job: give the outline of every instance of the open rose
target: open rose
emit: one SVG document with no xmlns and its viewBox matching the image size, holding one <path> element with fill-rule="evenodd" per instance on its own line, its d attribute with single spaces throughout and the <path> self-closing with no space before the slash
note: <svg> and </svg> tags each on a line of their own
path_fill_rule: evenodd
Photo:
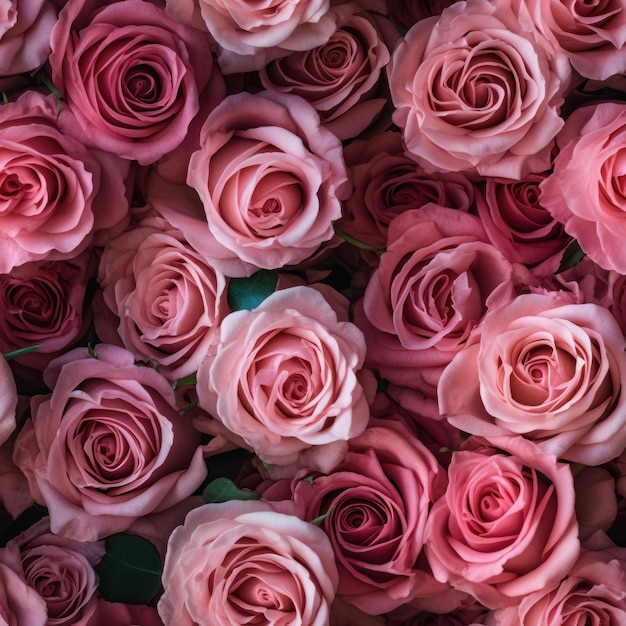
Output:
<svg viewBox="0 0 626 626">
<path fill-rule="evenodd" d="M 566 58 L 555 53 L 552 46 L 532 25 L 531 21 L 513 13 L 509 2 L 491 2 L 487 0 L 470 0 L 456 3 L 444 10 L 441 16 L 424 19 L 411 28 L 395 51 L 388 67 L 391 95 L 396 108 L 392 119 L 402 128 L 407 150 L 425 169 L 444 171 L 471 171 L 486 176 L 498 176 L 517 179 L 530 172 L 544 171 L 550 166 L 551 142 L 563 124 L 559 111 L 569 79 L 569 64 Z"/>
<path fill-rule="evenodd" d="M 433 505 L 426 531 L 426 553 L 435 578 L 470 594 L 487 607 L 493 609 L 514 604 L 530 593 L 555 588 L 576 561 L 580 550 L 574 506 L 574 487 L 570 467 L 541 452 L 536 445 L 519 437 L 498 437 L 487 440 L 471 438 L 460 450 L 454 452 L 448 469 L 449 483 L 445 495 Z"/>
<path fill-rule="evenodd" d="M 273 293 L 252 311 L 242 310 L 227 315 L 222 322 L 215 347 L 199 367 L 197 389 L 200 406 L 224 424 L 228 430 L 241 438 L 265 463 L 290 466 L 298 462 L 306 467 L 329 471 L 340 461 L 347 447 L 347 441 L 365 430 L 369 417 L 368 399 L 376 383 L 370 372 L 362 369 L 365 352 L 364 336 L 355 325 L 347 321 L 347 311 L 335 310 L 321 292 L 311 287 L 293 287 Z"/>
<path fill-rule="evenodd" d="M 35 590 L 28 585 L 22 576 L 19 575 L 11 568 L 0 562 L 0 626 L 17 626 L 25 623 L 31 626 L 48 626 L 48 619 L 46 605 L 44 601 Z"/>
<path fill-rule="evenodd" d="M 303 626 L 326 626 L 329 622 L 330 605 L 334 599 L 338 576 L 330 543 L 325 534 L 314 525 L 292 516 L 276 512 L 266 503 L 259 501 L 232 501 L 198 507 L 189 513 L 183 526 L 178 527 L 170 537 L 163 572 L 164 594 L 157 605 L 165 626 L 230 626 L 234 624 L 261 623 L 273 626 L 296 624 Z"/>
<path fill-rule="evenodd" d="M 92 145 L 143 164 L 152 163 L 181 144 L 193 119 L 200 110 L 202 92 L 207 88 L 211 95 L 202 108 L 204 115 L 225 95 L 223 81 L 212 60 L 210 41 L 204 34 L 174 21 L 160 8 L 150 2 L 142 0 L 127 0 L 109 3 L 78 0 L 65 5 L 52 34 L 52 52 L 50 59 L 53 80 L 76 117 L 83 138 Z M 69 132 L 79 133 L 78 129 L 67 128 Z"/>
<path fill-rule="evenodd" d="M 27 477 L 36 500 L 48 507 L 52 532 L 81 541 L 95 540 L 126 529 L 139 517 L 171 507 L 188 497 L 202 482 L 206 475 L 199 435 L 185 415 L 178 412 L 172 389 L 166 378 L 151 368 L 135 365 L 133 355 L 122 348 L 98 343 L 93 357 L 86 349 L 78 348 L 53 361 L 44 373 L 44 379 L 53 390 L 52 394 L 36 396 L 31 400 L 32 418 L 22 429 L 15 446 L 14 460 Z"/>
<path fill-rule="evenodd" d="M 490 436 L 517 434 L 535 441 L 546 452 L 573 461 L 591 465 L 607 462 L 619 455 L 626 446 L 626 342 L 619 326 L 609 311 L 596 304 L 578 304 L 560 292 L 544 294 L 524 294 L 486 313 L 479 331 L 443 372 L 438 389 L 440 410 L 452 424 L 465 432 Z"/>
</svg>

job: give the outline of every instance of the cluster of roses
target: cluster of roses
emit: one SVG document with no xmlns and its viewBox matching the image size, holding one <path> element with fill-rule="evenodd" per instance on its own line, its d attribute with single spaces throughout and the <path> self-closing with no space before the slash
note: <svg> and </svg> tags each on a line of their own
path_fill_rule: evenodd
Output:
<svg viewBox="0 0 626 626">
<path fill-rule="evenodd" d="M 126 0 L 0 0 L 0 352 L 0 495 L 3 541 L 0 551 L 0 625 L 187 626 L 250 624 L 337 626 L 620 624 L 626 623 L 626 75 L 626 4 L 617 0 L 595 3 L 548 0 Z M 98 584 L 109 537 L 120 534 L 140 536 L 155 545 L 163 562 L 161 588 L 139 603 L 115 601 Z M 210 488 L 230 474 L 226 497 Z"/>
</svg>

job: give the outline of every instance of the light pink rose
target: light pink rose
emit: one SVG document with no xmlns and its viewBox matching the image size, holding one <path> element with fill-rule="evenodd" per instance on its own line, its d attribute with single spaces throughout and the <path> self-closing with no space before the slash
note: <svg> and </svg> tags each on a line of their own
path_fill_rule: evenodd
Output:
<svg viewBox="0 0 626 626">
<path fill-rule="evenodd" d="M 0 76 L 7 76 L 30 72 L 42 66 L 48 58 L 51 50 L 50 37 L 53 28 L 57 20 L 57 12 L 53 4 L 45 0 L 1 0 L 0 5 Z"/>
<path fill-rule="evenodd" d="M 158 614 L 156 608 L 143 605 L 137 605 L 125 604 L 117 602 L 112 603 L 100 598 L 97 603 L 95 611 L 86 626 L 131 626 L 163 626 L 163 623 Z"/>
<path fill-rule="evenodd" d="M 566 232 L 578 240 L 584 252 L 601 267 L 614 270 L 626 275 L 626 256 L 623 249 L 626 244 L 626 204 L 621 186 L 626 156 L 626 104 L 607 102 L 580 108 L 570 115 L 562 132 L 558 138 L 558 144 L 561 148 L 554 161 L 554 172 L 540 184 L 541 193 L 540 201 L 555 218 L 564 224 Z"/>
<path fill-rule="evenodd" d="M 80 142 L 60 131 L 60 126 L 76 124 L 72 115 L 65 106 L 58 113 L 56 98 L 28 90 L 16 101 L 3 105 L 0 110 L 0 273 L 7 274 L 18 265 L 35 260 L 56 260 L 75 257 L 90 245 L 101 243 L 101 238 L 122 230 L 127 221 L 128 205 L 125 182 L 130 165 L 117 157 L 95 150 L 89 150 Z"/>
<path fill-rule="evenodd" d="M 159 362 L 161 374 L 171 379 L 184 377 L 196 371 L 211 342 L 222 317 L 229 311 L 226 301 L 226 279 L 186 242 L 181 233 L 159 218 L 149 218 L 107 243 L 101 256 L 98 278 L 106 305 L 117 318 L 113 327 L 107 316 L 96 315 L 96 329 L 100 338 L 110 343 L 121 342 L 139 360 Z"/>
<path fill-rule="evenodd" d="M 334 236 L 332 223 L 341 216 L 341 201 L 350 193 L 340 140 L 334 135 L 320 126 L 319 116 L 313 107 L 298 96 L 266 91 L 257 94 L 240 93 L 228 97 L 207 119 L 200 138 L 201 148 L 191 156 L 187 181 L 200 197 L 204 209 L 189 208 L 190 217 L 177 210 L 178 196 L 173 192 L 170 202 L 153 201 L 155 208 L 183 233 L 192 246 L 209 258 L 228 276 L 251 274 L 255 268 L 274 269 L 303 262 Z"/>
<path fill-rule="evenodd" d="M 477 172 L 482 175 L 518 179 L 530 172 L 545 171 L 549 166 L 552 140 L 563 125 L 559 111 L 569 79 L 569 63 L 532 25 L 531 21 L 513 13 L 509 2 L 492 2 L 488 0 L 468 0 L 453 4 L 438 17 L 426 18 L 412 27 L 396 48 L 388 68 L 391 95 L 396 108 L 392 120 L 402 128 L 407 150 L 426 170 Z"/>
<path fill-rule="evenodd" d="M 471 438 L 460 450 L 454 452 L 448 469 L 449 483 L 445 495 L 433 505 L 426 529 L 426 554 L 435 578 L 469 594 L 490 609 L 511 605 L 535 591 L 553 589 L 570 570 L 578 556 L 580 548 L 574 506 L 575 495 L 570 467 L 543 453 L 535 444 L 520 437 L 499 437 L 486 440 Z"/>
<path fill-rule="evenodd" d="M 521 598 L 519 604 L 499 610 L 485 623 L 491 626 L 566 626 L 570 624 L 589 624 L 616 625 L 626 623 L 626 549 L 610 551 L 585 551 L 556 589 L 541 589 Z"/>
<path fill-rule="evenodd" d="M 387 101 L 381 87 L 385 83 L 383 69 L 390 60 L 389 51 L 374 19 L 367 12 L 358 12 L 358 7 L 353 5 L 353 12 L 338 22 L 336 31 L 326 43 L 311 50 L 295 52 L 286 57 L 272 61 L 259 71 L 259 76 L 264 89 L 299 95 L 313 105 L 320 115 L 323 125 L 343 140 L 355 137 L 365 130 L 381 113 Z"/>
<path fill-rule="evenodd" d="M 544 294 L 525 294 L 487 312 L 479 331 L 443 372 L 438 389 L 440 410 L 454 426 L 468 433 L 490 436 L 516 434 L 535 441 L 544 452 L 569 460 L 590 465 L 607 462 L 619 455 L 626 446 L 626 339 L 609 311 L 595 304 L 578 304 L 562 291 Z"/>
<path fill-rule="evenodd" d="M 165 626 L 229 626 L 260 621 L 266 625 L 298 624 L 302 626 L 326 626 L 329 622 L 329 609 L 335 595 L 338 578 L 331 545 L 325 534 L 314 525 L 292 516 L 275 512 L 268 503 L 260 501 L 232 501 L 220 504 L 211 504 L 196 508 L 189 513 L 184 524 L 174 531 L 169 542 L 163 573 L 164 592 L 157 607 Z"/>
<path fill-rule="evenodd" d="M 201 109 L 202 91 L 209 89 L 212 97 L 202 107 L 203 117 L 223 98 L 225 90 L 222 79 L 212 59 L 210 41 L 204 34 L 171 19 L 165 11 L 151 2 L 140 0 L 127 0 L 108 3 L 101 0 L 77 0 L 66 5 L 52 34 L 52 53 L 50 57 L 52 79 L 75 116 L 79 127 L 68 131 L 77 133 L 92 145 L 143 164 L 152 163 L 178 146 L 184 140 L 191 122 Z"/>
<path fill-rule="evenodd" d="M 85 626 L 96 609 L 96 594 L 98 579 L 94 567 L 106 553 L 103 542 L 80 542 L 53 534 L 50 530 L 49 518 L 46 517 L 35 523 L 0 550 L 0 561 L 12 568 L 43 598 L 47 607 L 48 619 L 47 626 Z"/>
<path fill-rule="evenodd" d="M 87 349 L 78 348 L 53 361 L 44 373 L 44 380 L 53 390 L 52 394 L 36 396 L 31 400 L 32 418 L 22 429 L 15 446 L 14 459 L 27 478 L 36 501 L 48 507 L 52 532 L 81 541 L 95 540 L 127 529 L 138 517 L 170 508 L 186 498 L 199 487 L 206 475 L 199 435 L 186 416 L 177 410 L 173 391 L 167 379 L 151 368 L 135 365 L 132 354 L 121 348 L 99 343 L 95 348 L 96 357 L 90 356 Z"/>
<path fill-rule="evenodd" d="M 347 321 L 347 311 L 333 308 L 331 301 L 313 287 L 295 287 L 275 292 L 252 311 L 242 310 L 227 315 L 222 322 L 214 349 L 199 367 L 197 389 L 199 405 L 245 442 L 265 463 L 291 467 L 294 463 L 328 472 L 338 464 L 347 448 L 347 441 L 364 431 L 369 418 L 368 398 L 374 394 L 375 382 L 370 372 L 362 369 L 365 352 L 364 336 L 355 325 Z"/>
<path fill-rule="evenodd" d="M 25 624 L 32 626 L 48 626 L 48 621 L 46 604 L 36 591 L 29 586 L 23 578 L 17 574 L 9 567 L 0 562 L 0 626 L 21 626 Z"/>
</svg>

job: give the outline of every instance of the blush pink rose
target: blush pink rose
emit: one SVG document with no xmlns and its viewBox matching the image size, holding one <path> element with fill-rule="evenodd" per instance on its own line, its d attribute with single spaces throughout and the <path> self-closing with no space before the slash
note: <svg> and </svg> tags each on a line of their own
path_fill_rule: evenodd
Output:
<svg viewBox="0 0 626 626">
<path fill-rule="evenodd" d="M 0 626 L 20 626 L 25 623 L 31 626 L 48 626 L 48 620 L 46 604 L 36 591 L 29 586 L 24 579 L 8 566 L 0 562 Z"/>
<path fill-rule="evenodd" d="M 182 221 L 185 216 L 176 211 L 176 196 L 172 197 L 171 207 L 155 206 L 175 226 L 179 227 L 190 243 L 228 276 L 250 274 L 256 268 L 274 269 L 300 263 L 317 251 L 322 244 L 334 237 L 333 222 L 341 216 L 341 202 L 350 191 L 340 140 L 335 135 L 320 126 L 319 116 L 313 107 L 298 96 L 265 91 L 257 94 L 241 93 L 230 96 L 207 117 L 200 138 L 200 149 L 190 157 L 187 183 L 199 194 L 205 213 L 187 224 Z"/>
<path fill-rule="evenodd" d="M 335 596 L 338 578 L 331 545 L 324 532 L 314 525 L 292 516 L 274 511 L 270 505 L 261 501 L 232 501 L 220 504 L 210 504 L 196 508 L 189 513 L 183 526 L 179 526 L 170 536 L 163 574 L 164 593 L 159 602 L 158 609 L 165 626 L 230 626 L 234 624 L 261 623 L 273 626 L 296 624 L 303 626 L 326 626 L 329 622 L 330 606 Z"/>
<path fill-rule="evenodd" d="M 545 179 L 540 186 L 541 192 L 540 201 L 553 216 L 563 224 L 567 233 L 578 240 L 584 252 L 601 267 L 614 270 L 626 275 L 626 256 L 623 249 L 626 244 L 626 203 L 622 186 L 626 150 L 623 145 L 626 140 L 626 104 L 607 102 L 580 108 L 570 115 L 563 130 L 558 139 L 558 143 L 561 148 L 555 159 L 553 173 Z"/>
<path fill-rule="evenodd" d="M 123 229 L 128 219 L 128 204 L 125 181 L 130 165 L 117 157 L 95 150 L 89 150 L 79 141 L 63 133 L 59 127 L 75 124 L 75 119 L 65 106 L 58 112 L 56 99 L 51 95 L 47 97 L 35 91 L 27 91 L 14 102 L 0 106 L 0 273 L 7 274 L 14 268 L 26 262 L 42 260 L 56 260 L 75 257 L 90 245 L 98 245 L 104 237 Z"/>
<path fill-rule="evenodd" d="M 152 163 L 182 143 L 193 119 L 201 109 L 201 97 L 205 88 L 210 90 L 212 96 L 201 110 L 204 116 L 223 98 L 225 90 L 222 79 L 212 59 L 210 41 L 204 34 L 171 19 L 162 8 L 151 2 L 140 0 L 113 1 L 77 0 L 67 4 L 59 15 L 59 20 L 52 34 L 52 51 L 50 62 L 52 79 L 75 116 L 80 129 L 68 129 L 84 138 L 89 144 L 142 164 Z"/>
<path fill-rule="evenodd" d="M 159 362 L 161 374 L 171 379 L 182 378 L 196 371 L 210 344 L 221 320 L 229 310 L 226 300 L 226 278 L 212 266 L 185 241 L 181 233 L 159 218 L 149 218 L 107 243 L 101 257 L 98 277 L 106 307 L 117 318 L 112 326 L 107 315 L 96 315 L 96 329 L 100 338 L 111 343 L 120 342 L 140 360 Z"/>
<path fill-rule="evenodd" d="M 376 383 L 370 372 L 362 369 L 365 352 L 364 336 L 355 325 L 347 321 L 347 311 L 332 307 L 334 302 L 313 287 L 293 287 L 275 292 L 252 311 L 242 310 L 227 315 L 222 322 L 214 347 L 199 367 L 197 389 L 199 406 L 215 417 L 230 431 L 239 437 L 266 463 L 282 466 L 299 465 L 328 472 L 338 464 L 347 448 L 347 441 L 364 431 L 369 418 L 368 398 L 372 397 Z"/>
<path fill-rule="evenodd" d="M 570 297 L 560 292 L 544 294 L 523 294 L 487 313 L 478 332 L 443 372 L 438 389 L 440 410 L 452 425 L 468 433 L 490 436 L 516 434 L 535 441 L 545 452 L 568 460 L 590 465 L 607 462 L 620 454 L 626 446 L 626 339 L 609 311 L 598 305 L 574 303 Z"/>
<path fill-rule="evenodd" d="M 0 76 L 7 76 L 29 72 L 37 69 L 45 63 L 51 51 L 50 36 L 57 19 L 57 12 L 53 4 L 45 0 L 1 0 L 0 5 Z"/>
<path fill-rule="evenodd" d="M 27 477 L 36 501 L 48 507 L 52 532 L 81 541 L 95 540 L 126 529 L 139 517 L 170 508 L 191 495 L 207 476 L 199 435 L 185 415 L 177 410 L 173 391 L 167 379 L 151 368 L 135 365 L 132 354 L 121 348 L 99 343 L 91 357 L 87 349 L 78 348 L 53 361 L 44 373 L 44 379 L 53 390 L 52 394 L 35 396 L 31 402 L 32 418 L 22 429 L 15 446 L 14 460 Z"/>
<path fill-rule="evenodd" d="M 569 465 L 557 462 L 554 456 L 543 454 L 535 444 L 520 437 L 498 437 L 486 440 L 471 438 L 460 450 L 454 452 L 448 470 L 449 482 L 445 495 L 433 505 L 426 529 L 426 553 L 435 578 L 471 595 L 490 609 L 513 605 L 534 591 L 554 589 L 568 573 L 578 557 L 580 549 L 574 505 L 575 496 L 572 476 Z"/>
<path fill-rule="evenodd" d="M 438 17 L 426 18 L 412 27 L 396 48 L 388 68 L 391 95 L 396 108 L 392 120 L 402 128 L 407 150 L 426 170 L 476 172 L 481 175 L 518 179 L 530 172 L 544 171 L 549 167 L 552 140 L 563 125 L 559 112 L 570 75 L 569 63 L 532 25 L 531 20 L 513 13 L 509 2 L 492 2 L 488 0 L 468 0 L 453 4 Z"/>
</svg>

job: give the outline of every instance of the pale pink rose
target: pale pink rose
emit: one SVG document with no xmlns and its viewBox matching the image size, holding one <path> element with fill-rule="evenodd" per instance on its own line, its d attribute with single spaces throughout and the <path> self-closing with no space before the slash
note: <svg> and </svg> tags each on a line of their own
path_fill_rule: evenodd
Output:
<svg viewBox="0 0 626 626">
<path fill-rule="evenodd" d="M 606 102 L 581 108 L 570 115 L 562 132 L 558 138 L 558 144 L 561 148 L 555 159 L 553 173 L 544 180 L 540 187 L 541 191 L 540 202 L 558 220 L 563 223 L 567 233 L 578 240 L 583 251 L 602 268 L 615 270 L 626 275 L 626 256 L 623 251 L 626 241 L 626 204 L 621 186 L 626 155 L 624 144 L 626 140 L 626 106 L 622 103 Z"/>
<path fill-rule="evenodd" d="M 585 551 L 556 589 L 540 589 L 520 599 L 519 604 L 499 610 L 485 623 L 491 626 L 563 626 L 578 624 L 618 625 L 626 623 L 626 549 L 609 551 Z"/>
<path fill-rule="evenodd" d="M 50 532 L 49 519 L 46 517 L 35 523 L 0 550 L 0 561 L 15 570 L 43 598 L 47 607 L 48 619 L 47 626 L 85 626 L 96 609 L 96 594 L 98 579 L 94 567 L 106 553 L 103 542 L 81 542 L 59 536 Z"/>
<path fill-rule="evenodd" d="M 373 419 L 363 434 L 350 440 L 348 455 L 332 473 L 326 475 L 299 473 L 292 482 L 293 500 L 303 520 L 322 519 L 320 526 L 330 538 L 339 572 L 338 596 L 367 614 L 383 614 L 409 602 L 427 608 L 456 607 L 463 598 L 462 594 L 454 593 L 449 587 L 434 580 L 423 554 L 425 528 L 432 503 L 443 495 L 447 484 L 445 471 L 417 437 L 396 419 Z"/>
<path fill-rule="evenodd" d="M 163 623 L 157 612 L 156 608 L 143 605 L 137 605 L 125 604 L 117 602 L 112 603 L 100 598 L 97 603 L 95 611 L 86 626 L 163 626 Z"/>
<path fill-rule="evenodd" d="M 367 12 L 358 12 L 358 7 L 353 5 L 353 12 L 338 22 L 336 31 L 325 44 L 308 51 L 292 52 L 289 56 L 272 61 L 258 72 L 264 89 L 299 95 L 313 105 L 320 115 L 323 126 L 343 140 L 356 137 L 375 121 L 387 102 L 382 87 L 385 83 L 383 69 L 390 60 L 389 51 L 374 19 Z"/>
<path fill-rule="evenodd" d="M 82 541 L 95 540 L 127 529 L 138 517 L 168 509 L 185 499 L 199 487 L 206 475 L 199 435 L 185 415 L 177 410 L 173 391 L 167 379 L 149 367 L 135 365 L 132 354 L 121 348 L 99 343 L 95 348 L 95 356 L 90 356 L 87 349 L 78 348 L 53 361 L 44 373 L 44 380 L 53 390 L 52 394 L 35 396 L 31 401 L 32 419 L 22 429 L 15 445 L 14 460 L 26 475 L 36 501 L 48 507 L 52 532 Z"/>
<path fill-rule="evenodd" d="M 314 525 L 290 515 L 278 513 L 267 503 L 260 501 L 232 501 L 220 504 L 211 504 L 196 508 L 189 513 L 183 526 L 179 526 L 170 537 L 162 578 L 165 591 L 157 606 L 165 626 L 230 626 L 237 624 L 261 622 L 268 625 L 297 624 L 303 626 L 326 626 L 329 622 L 329 609 L 335 595 L 338 578 L 331 545 L 325 534 Z"/>
<path fill-rule="evenodd" d="M 242 310 L 227 315 L 222 322 L 214 348 L 199 367 L 197 389 L 199 405 L 245 442 L 266 463 L 281 466 L 301 465 L 328 472 L 339 463 L 347 447 L 347 441 L 364 431 L 369 418 L 368 397 L 372 397 L 376 383 L 370 372 L 362 369 L 365 352 L 364 336 L 355 325 L 347 321 L 347 311 L 334 308 L 331 301 L 313 287 L 294 287 L 275 292 L 252 311 Z"/>
<path fill-rule="evenodd" d="M 438 389 L 440 410 L 452 425 L 468 433 L 490 436 L 516 434 L 535 441 L 544 452 L 569 460 L 590 465 L 598 465 L 619 456 L 626 446 L 626 339 L 609 311 L 599 305 L 574 303 L 570 296 L 560 291 L 546 294 L 524 294 L 486 313 L 479 331 L 443 372 Z"/>
<path fill-rule="evenodd" d="M 67 130 L 76 133 L 91 145 L 143 164 L 152 163 L 181 144 L 194 117 L 201 111 L 204 117 L 223 97 L 225 90 L 221 76 L 212 60 L 210 40 L 206 35 L 171 19 L 162 8 L 143 0 L 127 0 L 108 3 L 98 0 L 77 0 L 67 4 L 59 15 L 59 20 L 52 33 L 51 75 L 53 81 L 76 118 L 79 128 Z M 212 97 L 201 107 L 202 92 L 207 88 Z"/>
<path fill-rule="evenodd" d="M 1 0 L 0 5 L 0 75 L 5 76 L 30 72 L 42 66 L 48 58 L 51 50 L 50 37 L 53 28 L 57 20 L 57 12 L 53 4 L 45 0 Z"/>
<path fill-rule="evenodd" d="M 106 306 L 116 317 L 114 327 L 106 316 L 96 315 L 96 329 L 100 338 L 108 343 L 118 343 L 120 337 L 124 347 L 133 353 L 138 360 L 159 362 L 161 374 L 171 379 L 182 378 L 196 371 L 213 338 L 215 332 L 224 315 L 229 311 L 226 301 L 226 279 L 187 243 L 180 232 L 159 218 L 147 218 L 139 224 L 106 244 L 100 260 L 98 279 Z"/>
<path fill-rule="evenodd" d="M 122 230 L 129 218 L 125 182 L 130 165 L 115 156 L 87 148 L 79 141 L 63 133 L 59 127 L 75 124 L 75 119 L 65 106 L 58 113 L 55 96 L 46 96 L 34 91 L 27 91 L 14 102 L 3 105 L 0 111 L 0 273 L 8 274 L 14 268 L 24 263 L 39 260 L 56 260 L 75 257 L 90 245 L 100 243 L 102 237 Z"/>
<path fill-rule="evenodd" d="M 530 20 L 513 13 L 509 2 L 492 2 L 488 0 L 468 0 L 453 4 L 438 17 L 426 18 L 412 27 L 396 48 L 388 68 L 391 95 L 396 108 L 392 119 L 402 130 L 408 153 L 427 170 L 476 172 L 481 175 L 518 179 L 530 172 L 544 171 L 549 167 L 552 140 L 563 125 L 559 112 L 570 75 L 569 63 L 533 26 Z"/>
<path fill-rule="evenodd" d="M 14 376 L 9 365 L 3 355 L 0 355 L 0 445 L 6 442 L 16 427 L 16 411 L 18 400 L 17 389 Z"/>
<path fill-rule="evenodd" d="M 198 194 L 203 204 L 203 215 L 193 214 L 195 208 L 190 208 L 191 218 L 177 210 L 177 196 L 172 194 L 170 207 L 154 203 L 156 209 L 181 230 L 191 245 L 214 262 L 228 276 L 250 274 L 256 268 L 274 269 L 300 263 L 317 251 L 320 246 L 334 237 L 332 222 L 341 217 L 341 201 L 350 193 L 340 140 L 335 135 L 320 126 L 319 116 L 313 107 L 299 96 L 266 91 L 257 94 L 241 93 L 227 97 L 210 115 L 203 126 L 199 150 L 193 154 L 189 163 L 187 182 Z"/>
<path fill-rule="evenodd" d="M 48 621 L 46 604 L 36 591 L 29 586 L 23 578 L 17 574 L 9 567 L 0 562 L 0 626 L 20 626 L 28 624 L 28 626 L 48 626 Z"/>
<path fill-rule="evenodd" d="M 543 454 L 535 444 L 520 437 L 497 437 L 488 439 L 470 438 L 459 451 L 454 451 L 448 470 L 449 482 L 445 495 L 433 505 L 426 529 L 426 553 L 435 578 L 471 594 L 486 607 L 493 609 L 511 605 L 535 591 L 553 589 L 570 570 L 578 556 L 580 548 L 574 507 L 575 493 L 569 465 L 557 462 L 554 456 Z"/>
</svg>

